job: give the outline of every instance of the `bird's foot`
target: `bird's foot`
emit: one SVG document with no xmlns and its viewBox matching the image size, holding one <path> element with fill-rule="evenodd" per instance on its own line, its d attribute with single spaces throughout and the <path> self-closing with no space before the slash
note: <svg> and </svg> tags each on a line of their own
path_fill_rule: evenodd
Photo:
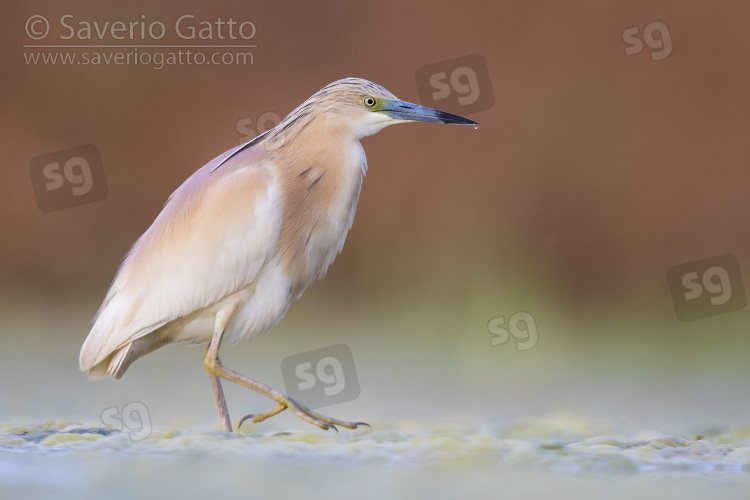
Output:
<svg viewBox="0 0 750 500">
<path fill-rule="evenodd" d="M 257 423 L 275 415 L 288 408 L 295 414 L 302 419 L 325 430 L 332 429 L 338 431 L 337 426 L 345 427 L 351 429 L 355 429 L 362 425 L 370 427 L 366 422 L 349 422 L 325 416 L 314 412 L 305 406 L 286 396 L 276 407 L 268 411 L 257 414 L 250 414 L 243 417 L 239 422 L 237 429 L 239 429 L 244 421 L 249 419 L 253 423 Z"/>
</svg>

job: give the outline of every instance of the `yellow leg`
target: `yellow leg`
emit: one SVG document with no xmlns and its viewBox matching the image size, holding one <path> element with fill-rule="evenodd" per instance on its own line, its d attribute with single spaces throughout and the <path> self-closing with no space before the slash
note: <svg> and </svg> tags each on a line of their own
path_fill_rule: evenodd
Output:
<svg viewBox="0 0 750 500">
<path fill-rule="evenodd" d="M 204 367 L 208 373 L 218 410 L 222 429 L 227 432 L 231 432 L 231 425 L 221 384 L 219 379 L 222 378 L 255 391 L 276 401 L 278 405 L 267 412 L 246 416 L 240 422 L 240 426 L 245 419 L 250 418 L 252 422 L 257 423 L 279 413 L 287 408 L 302 419 L 325 430 L 339 426 L 354 429 L 361 425 L 369 425 L 363 422 L 350 422 L 327 417 L 316 413 L 277 390 L 267 385 L 240 374 L 223 366 L 218 355 L 220 345 L 228 320 L 234 312 L 234 308 L 217 313 L 215 333 L 204 355 Z"/>
</svg>

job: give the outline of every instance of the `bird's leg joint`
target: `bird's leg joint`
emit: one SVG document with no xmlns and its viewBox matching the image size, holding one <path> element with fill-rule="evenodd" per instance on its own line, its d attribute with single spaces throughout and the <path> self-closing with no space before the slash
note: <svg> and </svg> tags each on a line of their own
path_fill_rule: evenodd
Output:
<svg viewBox="0 0 750 500">
<path fill-rule="evenodd" d="M 210 344 L 205 352 L 204 357 L 204 366 L 207 371 L 215 376 L 219 376 L 223 366 L 218 356 L 218 353 L 214 354 L 212 351 Z"/>
</svg>

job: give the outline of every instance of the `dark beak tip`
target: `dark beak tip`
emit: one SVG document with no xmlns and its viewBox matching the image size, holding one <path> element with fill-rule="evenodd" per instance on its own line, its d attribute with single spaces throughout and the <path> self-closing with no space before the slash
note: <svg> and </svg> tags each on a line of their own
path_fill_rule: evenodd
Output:
<svg viewBox="0 0 750 500">
<path fill-rule="evenodd" d="M 437 112 L 438 119 L 444 123 L 451 124 L 466 125 L 470 125 L 477 126 L 478 123 L 462 116 L 440 111 Z"/>
<path fill-rule="evenodd" d="M 471 125 L 477 127 L 478 127 L 478 123 L 472 120 L 460 117 L 462 118 L 458 119 L 448 120 L 443 123 L 451 124 L 464 125 Z"/>
</svg>

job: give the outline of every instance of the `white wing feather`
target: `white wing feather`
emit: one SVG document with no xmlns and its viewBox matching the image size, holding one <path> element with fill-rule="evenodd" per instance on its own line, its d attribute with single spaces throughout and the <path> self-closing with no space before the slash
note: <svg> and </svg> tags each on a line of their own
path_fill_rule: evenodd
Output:
<svg viewBox="0 0 750 500">
<path fill-rule="evenodd" d="M 246 149 L 240 146 L 219 156 L 197 171 L 175 191 L 155 221 L 133 246 L 124 261 L 95 319 L 94 325 L 81 350 L 80 365 L 82 370 L 87 370 L 101 362 L 115 351 L 169 322 L 212 304 L 252 283 L 263 266 L 274 254 L 280 233 L 282 212 L 276 180 L 258 148 Z"/>
</svg>

